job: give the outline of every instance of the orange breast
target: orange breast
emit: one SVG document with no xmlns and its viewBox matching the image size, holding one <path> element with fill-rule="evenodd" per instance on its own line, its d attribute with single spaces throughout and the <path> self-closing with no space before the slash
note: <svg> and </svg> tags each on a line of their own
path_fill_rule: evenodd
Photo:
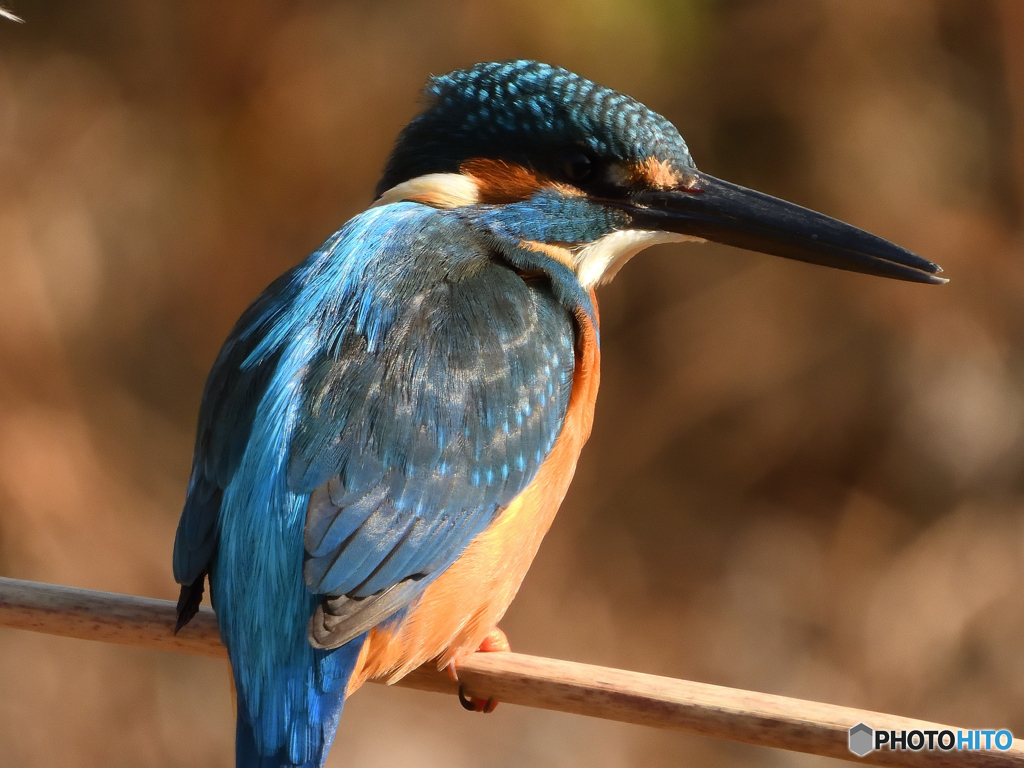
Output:
<svg viewBox="0 0 1024 768">
<path fill-rule="evenodd" d="M 585 316 L 578 318 L 581 330 L 578 335 L 573 386 L 562 432 L 532 483 L 499 515 L 495 522 L 468 545 L 461 557 L 427 588 L 414 610 L 397 628 L 371 630 L 350 682 L 349 694 L 367 679 L 383 678 L 392 683 L 422 664 L 435 659 L 440 669 L 451 661 L 457 662 L 475 651 L 489 631 L 497 624 L 513 599 L 567 491 L 582 448 L 590 434 L 599 382 L 599 352 L 595 329 Z"/>
</svg>

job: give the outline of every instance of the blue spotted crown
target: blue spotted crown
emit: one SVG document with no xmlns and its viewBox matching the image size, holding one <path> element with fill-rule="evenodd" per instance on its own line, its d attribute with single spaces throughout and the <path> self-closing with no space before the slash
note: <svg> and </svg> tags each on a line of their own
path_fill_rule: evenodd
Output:
<svg viewBox="0 0 1024 768">
<path fill-rule="evenodd" d="M 685 143 L 672 123 L 632 98 L 596 84 L 562 68 L 528 60 L 483 64 L 431 79 L 427 87 L 428 107 L 401 132 L 378 188 L 378 194 L 400 182 L 430 172 L 456 172 L 461 163 L 472 158 L 496 158 L 535 167 L 543 165 L 545 157 L 573 147 L 603 158 L 636 163 L 655 157 L 681 172 L 695 167 Z"/>
</svg>

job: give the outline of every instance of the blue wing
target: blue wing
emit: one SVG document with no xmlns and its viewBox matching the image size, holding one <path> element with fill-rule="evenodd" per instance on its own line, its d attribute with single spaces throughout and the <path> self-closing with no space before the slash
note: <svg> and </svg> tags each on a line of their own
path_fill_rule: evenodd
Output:
<svg viewBox="0 0 1024 768">
<path fill-rule="evenodd" d="M 330 740 L 313 712 L 328 706 L 308 690 L 333 697 L 350 672 L 330 666 L 333 651 L 406 607 L 533 478 L 559 434 L 568 404 L 574 364 L 575 312 L 593 310 L 569 270 L 545 256 L 500 245 L 456 214 L 409 203 L 372 209 L 353 220 L 305 262 L 275 282 L 240 319 L 214 366 L 204 395 L 191 481 L 175 544 L 174 573 L 180 584 L 195 585 L 209 571 L 223 636 L 230 652 L 249 729 L 261 755 L 287 746 L 296 759 Z"/>
<path fill-rule="evenodd" d="M 313 358 L 290 457 L 291 486 L 311 495 L 305 527 L 305 580 L 311 591 L 327 596 L 311 625 L 311 638 L 319 648 L 341 645 L 410 603 L 532 479 L 558 437 L 568 404 L 574 363 L 574 318 L 556 299 L 547 280 L 524 281 L 511 267 L 491 256 L 486 244 L 467 228 L 437 215 L 420 240 L 430 251 L 413 248 L 380 261 L 367 273 L 357 310 L 330 322 L 332 339 Z"/>
</svg>

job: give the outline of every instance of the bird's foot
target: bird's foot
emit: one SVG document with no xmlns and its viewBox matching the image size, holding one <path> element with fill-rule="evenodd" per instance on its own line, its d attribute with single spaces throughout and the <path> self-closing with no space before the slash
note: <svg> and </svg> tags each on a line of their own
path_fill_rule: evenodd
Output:
<svg viewBox="0 0 1024 768">
<path fill-rule="evenodd" d="M 510 644 L 506 635 L 500 628 L 494 627 L 481 643 L 477 652 L 511 652 Z"/>
<path fill-rule="evenodd" d="M 510 644 L 503 631 L 495 627 L 484 639 L 478 648 L 478 652 L 510 652 Z M 483 699 L 466 696 L 461 685 L 458 692 L 460 704 L 467 710 L 475 712 L 490 713 L 494 711 L 498 703 L 494 698 Z M 458 682 L 457 670 L 453 662 L 447 666 L 448 674 L 454 681 Z"/>
</svg>

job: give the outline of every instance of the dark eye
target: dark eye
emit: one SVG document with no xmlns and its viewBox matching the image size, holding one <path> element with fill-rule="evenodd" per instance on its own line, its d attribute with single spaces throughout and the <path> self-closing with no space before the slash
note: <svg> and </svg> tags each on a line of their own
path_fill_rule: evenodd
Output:
<svg viewBox="0 0 1024 768">
<path fill-rule="evenodd" d="M 575 183 L 579 183 L 584 181 L 592 175 L 594 163 L 590 157 L 582 151 L 574 150 L 570 150 L 563 154 L 560 163 L 559 169 L 566 180 Z"/>
</svg>

